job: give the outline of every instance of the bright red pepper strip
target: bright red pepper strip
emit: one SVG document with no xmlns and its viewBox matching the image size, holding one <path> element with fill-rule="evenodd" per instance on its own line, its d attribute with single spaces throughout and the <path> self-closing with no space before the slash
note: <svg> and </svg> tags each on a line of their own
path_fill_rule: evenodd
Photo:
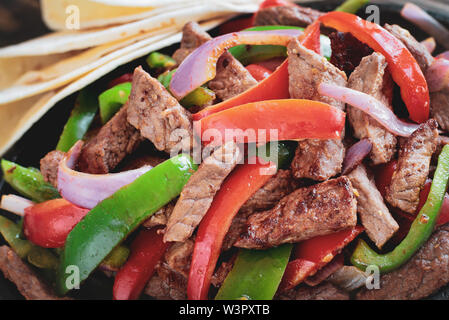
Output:
<svg viewBox="0 0 449 320">
<path fill-rule="evenodd" d="M 309 25 L 305 30 L 301 38 L 300 39 L 303 46 L 311 50 L 312 50 L 318 54 L 321 54 L 320 35 L 320 25 L 321 25 L 319 21 L 315 21 L 315 22 Z"/>
<path fill-rule="evenodd" d="M 195 126 L 201 130 L 200 135 L 204 144 L 219 145 L 231 139 L 239 143 L 266 142 L 273 140 L 320 139 L 338 139 L 345 123 L 345 113 L 340 110 L 325 103 L 310 100 L 298 99 L 286 99 L 255 102 L 239 106 L 216 113 L 200 120 L 200 126 Z M 269 131 L 275 129 L 277 134 L 276 137 Z M 260 130 L 265 130 L 266 134 L 261 134 Z"/>
<path fill-rule="evenodd" d="M 67 237 L 70 232 L 89 211 L 88 209 L 81 208 L 63 199 L 54 199 L 34 205 L 25 209 L 25 214 L 23 227 L 25 236 L 36 245 L 47 248 L 56 248 L 63 247 Z"/>
<path fill-rule="evenodd" d="M 170 244 L 163 241 L 163 235 L 158 234 L 159 228 L 142 229 L 131 245 L 131 253 L 127 261 L 122 267 L 116 275 L 113 290 L 113 300 L 134 300 L 138 299 L 145 286 L 153 274 L 156 266 L 162 258 L 167 249 Z"/>
<path fill-rule="evenodd" d="M 313 262 L 303 259 L 296 259 L 289 262 L 284 273 L 283 277 L 279 286 L 278 291 L 286 291 L 295 287 L 302 282 L 314 272 L 317 270 L 317 264 Z"/>
<path fill-rule="evenodd" d="M 223 240 L 231 224 L 234 217 L 240 208 L 252 195 L 266 183 L 276 171 L 276 165 L 270 162 L 265 162 L 257 158 L 255 162 L 248 162 L 256 164 L 243 164 L 238 166 L 223 183 L 222 186 L 214 198 L 211 206 L 200 224 L 197 232 L 188 281 L 187 291 L 188 299 L 193 300 L 207 300 L 211 277 L 215 268 L 222 246 Z"/>
<path fill-rule="evenodd" d="M 271 71 L 263 66 L 262 66 L 258 64 L 251 64 L 247 66 L 246 67 L 246 68 L 253 77 L 253 78 L 259 82 L 269 77 L 272 73 L 272 71 Z"/>
<path fill-rule="evenodd" d="M 342 32 L 349 32 L 359 40 L 369 46 L 374 50 L 383 54 L 387 60 L 389 69 L 394 80 L 401 87 L 401 95 L 409 111 L 410 119 L 418 123 L 424 123 L 429 117 L 429 109 L 430 105 L 429 92 L 426 80 L 418 64 L 413 56 L 403 43 L 386 30 L 380 26 L 362 19 L 355 15 L 344 12 L 329 12 L 318 19 L 326 26 L 334 28 Z"/>
<path fill-rule="evenodd" d="M 259 9 L 259 10 L 271 7 L 282 6 L 294 6 L 296 5 L 292 2 L 283 0 L 266 0 L 260 4 Z"/>
</svg>

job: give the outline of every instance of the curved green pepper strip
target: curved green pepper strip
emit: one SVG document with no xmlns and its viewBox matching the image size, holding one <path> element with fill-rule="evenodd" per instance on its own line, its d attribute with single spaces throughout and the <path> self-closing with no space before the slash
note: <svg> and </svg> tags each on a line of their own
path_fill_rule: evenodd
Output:
<svg viewBox="0 0 449 320">
<path fill-rule="evenodd" d="M 284 273 L 289 260 L 292 248 L 292 244 L 287 244 L 266 250 L 254 250 L 240 249 L 236 260 L 232 269 L 229 273 L 217 294 L 215 300 L 234 300 L 238 299 L 245 300 L 271 300 L 274 296 L 282 279 Z"/>
<path fill-rule="evenodd" d="M 275 142 L 270 142 L 263 146 L 257 147 L 256 151 L 256 155 L 267 161 L 272 161 L 270 162 L 276 163 L 278 169 L 288 169 L 294 156 L 297 145 L 297 142 L 293 141 L 278 141 L 276 143 L 277 147 L 275 151 L 275 154 L 271 155 L 271 144 Z M 249 147 L 249 153 L 248 157 L 252 156 L 251 151 L 252 151 Z"/>
<path fill-rule="evenodd" d="M 56 150 L 68 152 L 73 145 L 79 140 L 82 140 L 89 128 L 98 110 L 98 103 L 97 94 L 90 88 L 86 88 L 81 91 L 76 99 L 75 106 L 64 128 L 57 145 Z"/>
<path fill-rule="evenodd" d="M 110 253 L 103 261 L 101 264 L 104 267 L 109 270 L 118 271 L 122 265 L 126 262 L 130 253 L 130 249 L 127 247 L 123 245 L 119 245 L 113 249 Z"/>
<path fill-rule="evenodd" d="M 368 266 L 373 265 L 378 266 L 381 273 L 387 273 L 398 268 L 410 259 L 413 255 L 429 238 L 434 230 L 448 185 L 449 177 L 449 145 L 445 145 L 439 157 L 437 168 L 435 173 L 427 200 L 412 224 L 409 232 L 404 240 L 391 252 L 383 255 L 379 254 L 369 247 L 365 241 L 360 240 L 351 258 L 352 264 L 364 271 Z"/>
<path fill-rule="evenodd" d="M 158 52 L 153 52 L 147 57 L 146 61 L 149 67 L 152 68 L 170 68 L 175 66 L 176 65 L 176 61 L 172 58 L 171 57 Z"/>
<path fill-rule="evenodd" d="M 365 5 L 371 1 L 369 0 L 346 0 L 345 2 L 335 9 L 335 11 L 339 11 L 346 12 L 354 14 Z"/>
<path fill-rule="evenodd" d="M 41 269 L 46 269 L 57 270 L 57 269 L 59 265 L 59 259 L 54 255 L 47 249 L 37 246 L 34 245 L 33 247 L 28 254 L 27 257 L 28 262 L 37 267 Z"/>
<path fill-rule="evenodd" d="M 100 116 L 103 124 L 109 121 L 115 114 L 127 101 L 130 95 L 132 86 L 131 82 L 124 82 L 113 87 L 105 91 L 99 95 L 98 99 L 100 111 Z"/>
<path fill-rule="evenodd" d="M 1 163 L 4 178 L 11 186 L 11 187 L 24 196 L 27 197 L 36 202 L 42 202 L 60 197 L 58 191 L 50 184 L 44 181 L 43 177 L 39 170 L 32 168 L 26 168 L 2 158 Z"/>
<path fill-rule="evenodd" d="M 130 184 L 120 189 L 111 196 L 101 202 L 87 214 L 81 222 L 77 224 L 67 237 L 58 275 L 57 286 L 59 293 L 64 294 L 69 290 L 66 280 L 70 280 L 71 275 L 70 271 L 73 266 L 78 268 L 81 281 L 85 280 L 89 275 L 108 255 L 120 243 L 146 219 L 177 196 L 178 196 L 193 173 L 198 169 L 189 156 L 179 155 L 160 164 L 138 178 Z"/>
</svg>

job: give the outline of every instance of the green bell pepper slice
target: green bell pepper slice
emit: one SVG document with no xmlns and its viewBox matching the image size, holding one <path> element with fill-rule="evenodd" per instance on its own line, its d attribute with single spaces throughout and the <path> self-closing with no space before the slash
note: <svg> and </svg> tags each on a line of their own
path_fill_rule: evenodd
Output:
<svg viewBox="0 0 449 320">
<path fill-rule="evenodd" d="M 120 189 L 110 197 L 102 201 L 81 220 L 70 233 L 67 238 L 64 251 L 61 257 L 61 261 L 57 283 L 58 292 L 64 294 L 69 290 L 66 281 L 71 274 L 67 273 L 68 267 L 78 266 L 80 281 L 85 280 L 89 275 L 109 254 L 119 244 L 145 220 L 158 210 L 180 194 L 184 186 L 197 168 L 190 156 L 179 155 L 160 164 L 138 178 L 130 184 Z"/>
<path fill-rule="evenodd" d="M 215 298 L 217 300 L 235 300 L 239 299 L 246 300 L 271 300 L 274 296 L 282 279 L 284 273 L 288 263 L 292 248 L 292 244 L 287 244 L 266 250 L 254 250 L 240 249 L 234 265 L 219 290 Z"/>
<path fill-rule="evenodd" d="M 131 82 L 124 82 L 113 87 L 105 91 L 99 95 L 98 99 L 100 111 L 100 116 L 103 124 L 109 121 L 115 114 L 127 101 L 130 95 L 132 86 Z"/>
<path fill-rule="evenodd" d="M 276 163 L 278 169 L 288 169 L 294 156 L 297 146 L 297 142 L 293 141 L 280 141 L 276 142 L 269 142 L 262 147 L 258 147 L 255 149 L 250 146 L 248 148 L 248 157 L 255 155 L 267 161 L 271 161 Z M 275 154 L 271 156 L 271 144 L 276 143 L 278 147 L 274 150 Z M 250 144 L 253 146 L 256 144 Z"/>
<path fill-rule="evenodd" d="M 79 94 L 76 100 L 74 109 L 73 109 L 60 137 L 56 150 L 68 152 L 73 145 L 79 140 L 82 140 L 94 119 L 99 107 L 98 102 L 97 95 L 92 88 L 89 87 L 82 90 Z"/>
<path fill-rule="evenodd" d="M 5 181 L 9 183 L 11 187 L 24 196 L 27 197 L 36 202 L 42 202 L 60 197 L 58 191 L 50 184 L 44 181 L 44 179 L 40 171 L 34 168 L 26 168 L 12 162 L 2 159 L 1 161 L 1 165 Z"/>
<path fill-rule="evenodd" d="M 371 1 L 369 0 L 346 0 L 345 2 L 335 9 L 335 11 L 339 11 L 346 12 L 354 14 L 365 5 Z"/>
<path fill-rule="evenodd" d="M 363 271 L 370 265 L 378 266 L 381 273 L 388 273 L 398 268 L 410 259 L 429 238 L 434 230 L 447 189 L 449 178 L 449 145 L 445 145 L 439 157 L 437 168 L 432 182 L 430 192 L 426 202 L 412 224 L 408 234 L 394 250 L 386 254 L 379 254 L 369 247 L 365 241 L 359 240 L 356 248 L 352 255 L 351 260 L 352 264 Z"/>
<path fill-rule="evenodd" d="M 118 271 L 122 265 L 126 262 L 128 258 L 130 253 L 130 249 L 127 247 L 123 245 L 119 245 L 113 249 L 110 253 L 103 261 L 101 265 L 107 269 L 107 270 Z"/>
<path fill-rule="evenodd" d="M 157 52 L 153 52 L 147 57 L 146 61 L 149 67 L 152 68 L 170 68 L 175 66 L 176 65 L 176 61 L 174 59 L 167 55 Z"/>
</svg>

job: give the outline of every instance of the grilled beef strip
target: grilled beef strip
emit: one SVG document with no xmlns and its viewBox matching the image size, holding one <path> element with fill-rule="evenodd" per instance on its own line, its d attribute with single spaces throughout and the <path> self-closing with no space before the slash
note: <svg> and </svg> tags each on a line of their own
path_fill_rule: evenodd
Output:
<svg viewBox="0 0 449 320">
<path fill-rule="evenodd" d="M 330 283 L 325 281 L 319 285 L 314 287 L 310 287 L 306 285 L 302 285 L 297 288 L 294 288 L 286 292 L 280 293 L 274 298 L 281 300 L 349 300 L 350 298 L 349 294 Z"/>
<path fill-rule="evenodd" d="M 190 237 L 196 227 L 207 212 L 217 191 L 219 190 L 223 181 L 234 168 L 239 161 L 241 153 L 239 148 L 236 143 L 230 141 L 215 150 L 212 155 L 205 159 L 198 169 L 192 176 L 183 189 L 174 209 L 169 218 L 164 236 L 164 241 L 184 241 Z"/>
<path fill-rule="evenodd" d="M 288 48 L 289 89 L 291 98 L 316 100 L 327 103 L 344 111 L 345 104 L 332 98 L 322 96 L 317 92 L 317 88 L 320 83 L 329 83 L 344 86 L 346 86 L 347 81 L 345 73 L 341 71 L 330 63 L 323 57 L 303 47 L 296 38 L 288 43 Z M 341 140 L 329 140 L 307 139 L 299 142 L 291 167 L 294 175 L 296 179 L 305 178 L 320 181 L 326 180 L 340 173 L 345 153 L 345 149 Z"/>
<path fill-rule="evenodd" d="M 67 300 L 71 298 L 61 298 L 56 296 L 50 286 L 43 282 L 38 274 L 16 254 L 13 250 L 6 246 L 0 246 L 0 269 L 8 280 L 14 283 L 21 294 L 28 300 Z"/>
<path fill-rule="evenodd" d="M 364 112 L 348 105 L 348 118 L 354 130 L 354 136 L 359 139 L 369 138 L 373 146 L 370 157 L 374 165 L 385 163 L 389 162 L 393 156 L 396 150 L 397 138 L 389 132 L 373 118 Z M 390 108 L 391 102 L 388 97 L 384 94 L 384 85 L 392 86 L 392 81 L 385 81 L 385 74 L 387 63 L 383 55 L 378 53 L 374 53 L 369 56 L 363 58 L 360 64 L 350 76 L 348 82 L 348 87 L 353 89 L 370 95 L 382 102 Z"/>
<path fill-rule="evenodd" d="M 254 19 L 254 25 L 287 25 L 305 27 L 312 23 L 325 13 L 309 8 L 305 8 L 297 5 L 295 6 L 275 6 L 262 9 L 257 12 Z"/>
<path fill-rule="evenodd" d="M 445 225 L 433 233 L 431 237 L 408 262 L 396 270 L 380 277 L 380 289 L 372 290 L 362 289 L 356 296 L 357 299 L 364 300 L 415 300 L 424 298 L 430 295 L 449 282 L 449 225 Z"/>
<path fill-rule="evenodd" d="M 83 146 L 78 163 L 78 168 L 83 172 L 94 174 L 104 174 L 108 173 L 116 167 L 126 156 L 134 151 L 139 145 L 142 140 L 140 133 L 131 125 L 127 122 L 127 115 L 129 107 L 128 103 L 124 103 L 126 104 L 100 129 L 98 133 Z"/>
<path fill-rule="evenodd" d="M 182 32 L 182 38 L 179 49 L 175 51 L 173 55 L 173 59 L 180 65 L 184 59 L 193 51 L 204 43 L 212 39 L 212 38 L 207 32 L 203 31 L 199 25 L 195 22 L 189 22 L 184 25 Z"/>
<path fill-rule="evenodd" d="M 52 185 L 57 188 L 57 180 L 59 163 L 61 162 L 65 155 L 65 152 L 55 150 L 48 153 L 45 157 L 40 160 L 40 170 L 43 176 L 44 180 Z"/>
<path fill-rule="evenodd" d="M 316 236 L 328 234 L 356 226 L 357 220 L 356 211 L 357 203 L 351 182 L 348 178 L 343 176 L 309 187 L 298 189 L 282 199 L 273 209 L 252 214 L 248 219 L 245 231 L 233 246 L 251 249 L 263 249 L 276 246 L 285 243 L 293 243 L 312 238 Z"/>
<path fill-rule="evenodd" d="M 156 212 L 142 224 L 144 227 L 149 229 L 153 227 L 160 226 L 166 226 L 169 218 L 171 214 L 172 213 L 176 203 L 176 199 L 172 201 L 160 209 Z"/>
<path fill-rule="evenodd" d="M 421 124 L 418 128 L 402 145 L 399 152 L 397 169 L 393 174 L 390 186 L 387 187 L 386 199 L 391 205 L 404 211 L 412 214 L 416 211 L 419 201 L 419 194 L 428 176 L 430 164 L 432 156 L 436 149 L 438 141 L 438 136 L 437 124 L 435 120 L 431 119 L 425 123 Z"/>
<path fill-rule="evenodd" d="M 390 213 L 389 210 L 385 204 L 382 196 L 376 186 L 372 174 L 368 175 L 367 169 L 362 165 L 360 165 L 350 173 L 347 175 L 356 191 L 357 203 L 357 211 L 360 216 L 361 222 L 364 227 L 367 234 L 379 249 L 388 241 L 399 228 L 399 226 Z"/>
<path fill-rule="evenodd" d="M 170 153 L 172 149 L 187 150 L 191 150 L 193 141 L 191 117 L 190 113 L 178 103 L 178 101 L 165 89 L 159 81 L 153 78 L 139 66 L 134 72 L 132 88 L 128 103 L 127 116 L 128 122 L 138 130 L 142 136 L 150 140 L 158 150 Z"/>
</svg>

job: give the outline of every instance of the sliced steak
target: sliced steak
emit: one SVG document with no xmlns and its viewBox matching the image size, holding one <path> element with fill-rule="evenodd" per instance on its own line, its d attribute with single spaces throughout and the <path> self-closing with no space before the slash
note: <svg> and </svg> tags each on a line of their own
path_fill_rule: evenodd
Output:
<svg viewBox="0 0 449 320">
<path fill-rule="evenodd" d="M 170 269 L 183 274 L 187 279 L 189 272 L 190 268 L 191 256 L 193 252 L 194 248 L 194 240 L 188 239 L 184 242 L 179 242 L 173 243 L 167 251 L 164 256 L 165 262 Z"/>
<path fill-rule="evenodd" d="M 217 98 L 223 101 L 231 98 L 239 94 L 256 85 L 257 82 L 243 65 L 228 52 L 226 52 L 218 59 L 216 73 L 216 77 L 209 82 L 208 87 L 215 92 Z"/>
<path fill-rule="evenodd" d="M 78 166 L 81 171 L 93 174 L 103 174 L 108 173 L 116 167 L 125 157 L 136 149 L 142 140 L 140 133 L 131 125 L 127 122 L 127 115 L 129 107 L 127 102 L 99 131 L 96 136 L 91 139 L 84 145 L 79 158 Z"/>
<path fill-rule="evenodd" d="M 254 25 L 287 25 L 304 27 L 312 23 L 325 13 L 309 8 L 305 8 L 297 5 L 295 6 L 276 6 L 265 8 L 260 10 L 256 13 L 254 21 Z"/>
<path fill-rule="evenodd" d="M 370 156 L 372 161 L 375 165 L 389 162 L 393 156 L 396 150 L 397 138 L 389 132 L 381 125 L 369 115 L 362 111 L 348 105 L 348 114 L 349 120 L 354 130 L 354 136 L 360 139 L 368 138 L 372 142 L 373 146 Z M 392 82 L 385 83 L 385 74 L 387 63 L 383 55 L 379 53 L 374 53 L 369 56 L 363 58 L 360 64 L 351 75 L 348 81 L 348 87 L 355 90 L 368 94 L 390 107 L 389 97 L 384 94 L 384 85 L 392 85 Z"/>
<path fill-rule="evenodd" d="M 223 145 L 213 152 L 212 155 L 205 159 L 198 169 L 192 176 L 184 187 L 173 211 L 169 218 L 164 236 L 164 241 L 184 241 L 189 238 L 208 210 L 216 193 L 220 188 L 223 181 L 233 169 L 240 159 L 241 152 L 238 146 L 232 141 Z"/>
<path fill-rule="evenodd" d="M 390 273 L 381 276 L 380 283 L 380 289 L 376 290 L 372 290 L 362 289 L 355 298 L 365 300 L 415 300 L 427 297 L 449 282 L 449 225 L 445 225 L 435 232 L 431 237 L 409 261 L 400 268 Z"/>
<path fill-rule="evenodd" d="M 192 126 L 190 113 L 180 105 L 176 99 L 165 89 L 159 81 L 153 78 L 139 66 L 134 70 L 132 89 L 129 100 L 128 115 L 128 120 L 130 124 L 140 131 L 141 135 L 151 141 L 158 150 L 170 153 L 172 149 L 187 150 L 191 150 L 193 141 L 192 136 Z"/>
<path fill-rule="evenodd" d="M 51 184 L 57 188 L 57 180 L 59 163 L 61 162 L 65 155 L 65 152 L 55 150 L 48 153 L 45 157 L 40 160 L 40 170 L 42 174 L 45 181 Z"/>
<path fill-rule="evenodd" d="M 166 225 L 171 214 L 172 213 L 176 203 L 175 201 L 172 201 L 160 209 L 156 212 L 142 224 L 144 227 L 149 229 L 158 226 L 166 226 Z"/>
<path fill-rule="evenodd" d="M 345 104 L 334 99 L 320 95 L 317 91 L 317 87 L 321 82 L 345 86 L 347 82 L 346 75 L 341 71 L 330 63 L 323 57 L 304 47 L 295 39 L 288 44 L 288 49 L 289 89 L 291 98 L 316 100 L 327 103 L 344 111 Z M 339 140 L 325 140 L 308 139 L 299 142 L 292 164 L 292 172 L 296 178 L 307 178 L 320 181 L 326 180 L 340 173 L 345 153 L 343 143 Z"/>
<path fill-rule="evenodd" d="M 3 273 L 5 277 L 14 283 L 21 294 L 28 300 L 62 300 L 54 294 L 50 286 L 43 282 L 33 269 L 24 262 L 21 259 L 13 250 L 6 246 L 0 246 L 0 269 Z M 64 299 L 69 299 L 67 298 L 61 298 Z"/>
<path fill-rule="evenodd" d="M 346 177 L 340 177 L 310 187 L 300 188 L 282 199 L 273 209 L 251 215 L 248 219 L 245 232 L 233 246 L 252 249 L 262 249 L 277 246 L 284 243 L 293 243 L 308 239 L 313 237 L 332 233 L 355 226 L 357 222 L 356 199 L 350 180 Z"/>
<path fill-rule="evenodd" d="M 380 248 L 388 241 L 399 228 L 399 226 L 390 213 L 384 202 L 383 198 L 376 186 L 372 175 L 368 176 L 366 168 L 362 165 L 361 165 L 347 175 L 356 191 L 357 201 L 357 211 L 360 215 L 361 221 L 370 239 Z"/>
<path fill-rule="evenodd" d="M 210 35 L 206 32 L 202 30 L 200 26 L 195 22 L 189 22 L 184 25 L 182 32 L 182 38 L 180 48 L 173 53 L 173 57 L 179 65 L 184 59 L 193 51 L 204 43 L 212 39 Z"/>
<path fill-rule="evenodd" d="M 305 285 L 300 286 L 296 289 L 292 289 L 279 295 L 280 296 L 275 297 L 280 300 L 349 300 L 350 298 L 348 293 L 340 289 L 328 282 L 324 282 L 319 285 L 314 287 L 310 287 Z"/>
<path fill-rule="evenodd" d="M 437 122 L 432 119 L 420 125 L 418 129 L 404 142 L 399 151 L 397 170 L 393 174 L 390 186 L 387 188 L 386 199 L 391 205 L 409 213 L 415 213 L 419 202 L 419 195 L 422 187 L 428 177 L 431 158 L 436 149 L 438 140 Z"/>
</svg>

